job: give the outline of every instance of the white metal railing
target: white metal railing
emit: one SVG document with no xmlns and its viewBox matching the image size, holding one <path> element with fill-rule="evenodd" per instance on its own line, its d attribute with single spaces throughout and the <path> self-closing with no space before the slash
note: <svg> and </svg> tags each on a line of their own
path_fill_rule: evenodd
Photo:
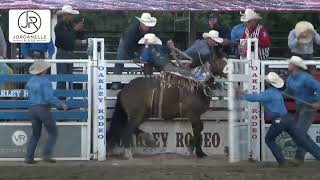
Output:
<svg viewBox="0 0 320 180">
<path fill-rule="evenodd" d="M 82 138 L 84 138 L 83 142 L 82 142 L 81 146 L 82 150 L 83 148 L 82 157 L 64 157 L 58 158 L 56 159 L 63 160 L 89 160 L 90 158 L 90 147 L 85 143 L 91 143 L 91 138 L 90 133 L 91 135 L 91 115 L 92 101 L 91 103 L 92 95 L 91 96 L 92 88 L 92 83 L 90 83 L 91 79 L 92 79 L 91 75 L 92 74 L 88 73 L 88 81 L 89 83 L 84 83 L 88 92 L 88 108 L 87 106 L 88 112 L 88 117 L 86 122 L 57 122 L 58 127 L 59 126 L 79 126 L 82 128 L 84 128 L 82 132 Z M 43 61 L 46 61 L 52 63 L 77 63 L 84 64 L 84 65 L 88 70 L 88 72 L 91 72 L 92 61 L 88 59 L 78 60 L 80 59 L 67 59 L 69 60 L 61 59 L 47 59 Z M 5 63 L 9 64 L 16 63 L 33 63 L 37 60 L 31 59 L 0 59 L 0 63 Z M 1 121 L 0 126 L 31 126 L 31 122 L 24 122 L 18 121 L 20 122 L 2 122 Z M 23 158 L 2 158 L 0 157 L 1 160 L 10 161 L 15 160 L 23 160 Z"/>
</svg>

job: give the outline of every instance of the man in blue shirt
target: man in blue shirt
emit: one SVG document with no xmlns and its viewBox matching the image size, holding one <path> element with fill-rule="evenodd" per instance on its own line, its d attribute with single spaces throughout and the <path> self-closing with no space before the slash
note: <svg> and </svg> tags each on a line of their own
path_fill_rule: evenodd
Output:
<svg viewBox="0 0 320 180">
<path fill-rule="evenodd" d="M 55 50 L 54 44 L 53 44 L 52 40 L 48 43 L 22 43 L 20 47 L 21 49 L 21 53 L 24 59 L 45 59 L 45 58 L 51 59 L 53 54 L 54 54 Z M 46 57 L 46 53 L 48 53 L 48 56 Z"/>
<path fill-rule="evenodd" d="M 236 57 L 240 58 L 240 53 L 239 55 L 238 47 L 240 43 L 240 40 L 242 36 L 245 31 L 245 24 L 243 23 L 241 23 L 237 25 L 232 28 L 231 35 L 232 50 Z"/>
<path fill-rule="evenodd" d="M 192 44 L 192 46 L 188 48 L 188 49 L 184 51 L 185 54 L 192 58 L 192 64 L 190 64 L 190 67 L 193 68 L 201 65 L 201 61 L 206 62 L 211 60 L 216 56 L 221 59 L 224 55 L 219 50 L 219 46 L 224 41 L 219 32 L 214 30 L 212 30 L 207 33 L 203 33 L 203 38 L 205 39 L 199 39 Z"/>
<path fill-rule="evenodd" d="M 293 140 L 298 146 L 302 147 L 311 154 L 318 160 L 320 160 L 320 149 L 314 141 L 308 136 L 306 132 L 296 126 L 292 118 L 288 114 L 287 110 L 285 106 L 284 101 L 282 94 L 278 88 L 283 88 L 284 82 L 275 72 L 271 72 L 267 75 L 265 84 L 267 88 L 267 91 L 257 94 L 245 94 L 241 95 L 241 98 L 251 102 L 259 102 L 264 106 L 266 113 L 270 116 L 272 120 L 272 124 L 269 129 L 264 140 L 279 164 L 280 167 L 284 167 L 289 166 L 285 158 L 282 153 L 281 148 L 276 144 L 275 140 L 284 130 L 291 136 Z"/>
<path fill-rule="evenodd" d="M 30 108 L 29 110 L 31 115 L 32 121 L 32 136 L 27 148 L 27 151 L 25 159 L 25 164 L 32 164 L 36 163 L 34 159 L 35 150 L 41 135 L 42 123 L 48 132 L 48 139 L 47 143 L 44 148 L 43 153 L 43 160 L 54 164 L 55 160 L 51 158 L 52 152 L 58 135 L 57 130 L 56 121 L 53 119 L 50 111 L 51 105 L 62 108 L 66 111 L 68 108 L 64 103 L 56 98 L 53 94 L 53 90 L 51 82 L 44 76 L 47 70 L 51 65 L 50 63 L 42 61 L 38 61 L 33 64 L 29 69 L 30 74 L 35 75 L 28 81 L 26 86 L 28 91 L 29 100 Z"/>
<path fill-rule="evenodd" d="M 316 80 L 308 73 L 306 71 L 307 67 L 304 63 L 303 59 L 297 56 L 292 56 L 289 61 L 289 65 L 288 70 L 290 74 L 287 81 L 286 86 L 286 90 L 284 91 L 284 95 L 290 97 L 294 98 L 297 106 L 296 115 L 295 115 L 297 123 L 297 127 L 301 129 L 307 133 L 314 120 L 316 111 L 320 108 L 320 83 Z M 299 146 L 296 153 L 295 159 L 298 164 L 303 163 L 306 152 L 303 148 Z"/>
</svg>

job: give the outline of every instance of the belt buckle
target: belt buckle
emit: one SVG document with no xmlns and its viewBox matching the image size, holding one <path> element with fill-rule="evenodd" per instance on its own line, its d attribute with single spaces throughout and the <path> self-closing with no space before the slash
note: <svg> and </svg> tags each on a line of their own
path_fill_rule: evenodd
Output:
<svg viewBox="0 0 320 180">
<path fill-rule="evenodd" d="M 281 118 L 277 118 L 276 120 L 275 118 L 275 123 L 278 124 L 281 122 Z"/>
</svg>

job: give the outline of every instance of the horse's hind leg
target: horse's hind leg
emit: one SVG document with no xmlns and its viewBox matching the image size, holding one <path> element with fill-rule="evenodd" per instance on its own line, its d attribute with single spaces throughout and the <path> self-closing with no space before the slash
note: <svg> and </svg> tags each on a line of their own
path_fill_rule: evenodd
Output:
<svg viewBox="0 0 320 180">
<path fill-rule="evenodd" d="M 130 122 L 125 126 L 122 137 L 121 139 L 125 149 L 124 150 L 124 157 L 127 159 L 133 159 L 131 149 L 130 151 L 130 147 L 132 140 L 132 135 L 136 128 L 137 127 L 135 123 L 131 122 Z"/>
<path fill-rule="evenodd" d="M 201 158 L 207 156 L 203 151 L 201 145 L 202 147 L 202 137 L 201 133 L 203 129 L 203 122 L 199 119 L 198 121 L 194 121 L 193 119 L 192 126 L 192 127 L 194 135 L 191 141 L 191 146 L 195 148 L 196 150 L 196 154 L 198 158 Z"/>
<path fill-rule="evenodd" d="M 122 139 L 123 144 L 125 148 L 125 154 L 124 154 L 126 159 L 132 159 L 132 154 L 130 148 L 130 147 L 132 140 L 132 135 L 136 130 L 142 122 L 143 122 L 147 119 L 147 115 L 144 110 L 139 113 L 136 113 L 136 114 L 135 118 L 132 118 L 128 119 L 128 122 L 124 129 L 123 134 L 121 139 Z"/>
</svg>

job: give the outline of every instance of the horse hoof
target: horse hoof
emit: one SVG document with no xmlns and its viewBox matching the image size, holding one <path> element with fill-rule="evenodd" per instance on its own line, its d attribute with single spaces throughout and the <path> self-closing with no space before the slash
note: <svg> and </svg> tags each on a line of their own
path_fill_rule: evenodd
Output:
<svg viewBox="0 0 320 180">
<path fill-rule="evenodd" d="M 130 149 L 125 149 L 124 152 L 124 158 L 127 160 L 132 160 L 133 158 L 133 157 L 132 153 Z"/>
<path fill-rule="evenodd" d="M 196 154 L 198 158 L 203 158 L 208 156 L 202 151 L 196 151 Z"/>
</svg>

